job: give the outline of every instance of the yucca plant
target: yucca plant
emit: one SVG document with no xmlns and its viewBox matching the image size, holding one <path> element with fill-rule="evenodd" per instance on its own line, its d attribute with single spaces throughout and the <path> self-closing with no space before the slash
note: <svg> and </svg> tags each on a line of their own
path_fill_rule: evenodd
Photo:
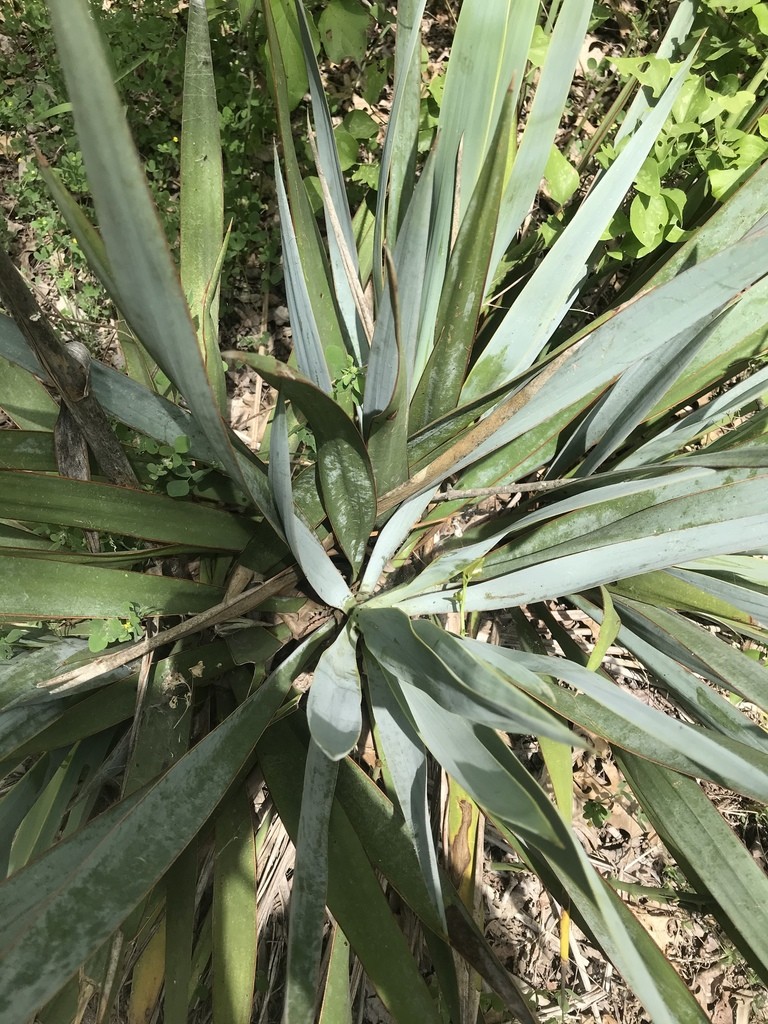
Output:
<svg viewBox="0 0 768 1024">
<path fill-rule="evenodd" d="M 766 670 L 742 650 L 768 638 L 768 490 L 766 479 L 768 168 L 756 173 L 658 266 L 626 277 L 616 301 L 583 327 L 571 311 L 597 293 L 592 254 L 668 117 L 691 64 L 690 56 L 658 101 L 637 95 L 618 158 L 572 209 L 550 248 L 508 298 L 494 298 L 518 274 L 506 255 L 529 213 L 550 157 L 592 4 L 563 0 L 534 92 L 526 72 L 539 5 L 531 0 L 464 0 L 448 66 L 437 140 L 422 167 L 417 158 L 422 0 L 398 3 L 396 72 L 375 211 L 350 211 L 304 10 L 284 0 L 263 3 L 282 149 L 276 170 L 293 359 L 226 352 L 255 368 L 276 394 L 267 440 L 253 453 L 229 429 L 218 337 L 218 280 L 227 239 L 205 0 L 190 0 L 182 146 L 180 272 L 165 243 L 86 0 L 48 0 L 90 183 L 98 230 L 45 167 L 54 196 L 118 311 L 125 374 L 57 338 L 7 258 L 3 258 L 0 403 L 16 427 L 0 434 L 0 614 L 29 647 L 2 666 L 0 845 L 3 857 L 0 1022 L 64 1022 L 108 1018 L 129 976 L 128 1019 L 250 1021 L 264 918 L 258 867 L 271 817 L 276 813 L 295 844 L 282 1014 L 285 1022 L 351 1022 L 350 953 L 398 1024 L 477 1021 L 480 979 L 520 1022 L 539 1019 L 525 986 L 508 974 L 483 936 L 473 890 L 487 819 L 563 908 L 564 942 L 569 913 L 618 969 L 656 1022 L 703 1022 L 707 1017 L 658 947 L 588 858 L 570 824 L 572 748 L 606 740 L 645 814 L 748 965 L 768 982 L 768 933 L 755 907 L 768 905 L 768 880 L 696 780 L 707 780 L 764 804 L 768 793 Z M 300 40 L 307 60 L 324 232 L 309 205 L 293 143 L 284 53 Z M 667 700 L 668 714 L 643 703 L 600 668 L 609 645 L 626 648 Z M 515 754 L 513 736 L 537 736 L 557 796 L 554 802 Z M 596 625 L 589 658 L 552 614 L 553 601 L 585 611 Z M 155 489 L 137 438 L 149 439 L 175 469 L 168 494 Z M 440 792 L 433 766 L 446 778 L 445 858 L 437 856 L 433 823 Z M 503 609 L 509 643 L 480 642 L 477 627 Z M 683 41 L 693 8 L 683 0 L 665 46 Z M 271 804 L 254 829 L 252 804 L 266 782 Z M 413 931 L 419 928 L 433 976 L 427 985 Z M 369 726 L 375 755 L 360 756 Z M 543 623 L 565 656 L 545 645 Z"/>
</svg>

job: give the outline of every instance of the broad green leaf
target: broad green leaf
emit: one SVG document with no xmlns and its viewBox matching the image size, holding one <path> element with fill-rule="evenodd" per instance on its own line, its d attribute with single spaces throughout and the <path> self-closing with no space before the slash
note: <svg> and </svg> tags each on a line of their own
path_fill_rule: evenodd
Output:
<svg viewBox="0 0 768 1024">
<path fill-rule="evenodd" d="M 0 944 L 0 1017 L 26 1020 L 34 1014 L 105 941 L 164 874 L 210 816 L 251 755 L 254 745 L 286 696 L 290 684 L 319 639 L 317 633 L 294 652 L 258 691 L 246 700 L 223 724 L 205 737 L 154 786 L 118 804 L 0 886 L 6 913 L 6 929 Z M 154 837 L 150 850 L 145 839 L 149 832 Z"/>
<path fill-rule="evenodd" d="M 659 195 L 653 196 L 636 195 L 630 207 L 630 227 L 641 244 L 649 250 L 655 249 L 663 240 L 665 229 L 669 220 L 669 210 L 663 197 Z"/>
<path fill-rule="evenodd" d="M 72 564 L 7 555 L 0 547 L 0 563 L 4 584 L 0 598 L 0 614 L 33 618 L 64 618 L 121 617 L 130 602 L 159 615 L 174 615 L 200 612 L 220 602 L 224 596 L 221 589 L 181 579 Z"/>
<path fill-rule="evenodd" d="M 323 46 L 330 61 L 337 64 L 349 58 L 360 65 L 365 55 L 369 17 L 366 11 L 352 0 L 330 0 L 321 13 L 318 23 L 318 29 Z"/>
<path fill-rule="evenodd" d="M 336 799 L 331 815 L 329 827 L 329 843 L 335 852 L 328 862 L 328 907 L 347 937 L 382 1001 L 399 1024 L 438 1024 L 440 1016 L 384 895 L 379 881 L 350 820 Z M 280 722 L 269 729 L 258 744 L 258 755 L 269 789 L 288 832 L 297 841 L 304 764 L 307 739 L 299 739 L 288 722 Z"/>
<path fill-rule="evenodd" d="M 39 380 L 23 368 L 0 356 L 0 407 L 16 424 L 21 430 L 42 431 L 52 431 L 59 413 L 59 407 Z"/>
<path fill-rule="evenodd" d="M 170 543 L 183 543 L 198 547 L 238 551 L 246 545 L 254 533 L 247 519 L 204 505 L 181 501 L 148 492 L 88 481 L 81 481 L 41 474 L 10 472 L 0 472 L 4 514 L 23 521 L 51 523 L 136 537 Z"/>
<path fill-rule="evenodd" d="M 733 501 L 743 502 L 742 510 L 745 515 L 762 513 L 764 507 L 762 478 L 765 471 L 748 468 L 728 470 L 700 469 L 691 467 L 681 473 L 675 471 L 651 478 L 643 474 L 625 479 L 621 473 L 600 477 L 601 488 L 594 480 L 584 491 L 523 517 L 518 517 L 511 525 L 511 536 L 527 530 L 527 535 L 499 548 L 488 555 L 477 575 L 487 579 L 509 570 L 533 565 L 544 557 L 561 556 L 630 537 L 643 538 L 677 527 L 721 522 L 726 519 Z M 529 530 L 535 524 L 541 524 L 537 530 Z"/>
<path fill-rule="evenodd" d="M 298 514 L 294 505 L 287 429 L 283 398 L 280 393 L 275 411 L 272 430 L 270 450 L 269 479 L 283 524 L 285 535 L 294 556 L 305 573 L 308 581 L 324 602 L 338 608 L 343 608 L 352 601 L 352 596 L 346 583 L 316 536 Z"/>
<path fill-rule="evenodd" d="M 207 374 L 220 411 L 226 415 L 226 384 L 218 346 L 219 290 L 217 268 L 224 235 L 223 174 L 218 110 L 214 80 L 205 0 L 191 0 L 188 17 L 182 113 L 179 216 L 180 220 L 180 272 L 182 286 L 195 327 Z"/>
<path fill-rule="evenodd" d="M 224 801 L 217 816 L 215 828 L 215 858 L 213 870 L 213 1019 L 216 1024 L 249 1024 L 251 1019 L 256 973 L 257 937 L 257 910 L 256 893 L 257 881 L 255 839 L 253 828 L 251 798 L 243 785 L 235 788 Z"/>
<path fill-rule="evenodd" d="M 362 727 L 361 694 L 361 684 L 357 663 L 357 634 L 353 626 L 348 622 L 341 630 L 331 646 L 323 652 L 315 670 L 307 707 L 307 718 L 313 741 L 328 759 L 336 761 L 347 755 L 358 741 Z"/>
<path fill-rule="evenodd" d="M 557 148 L 553 146 L 544 169 L 544 178 L 546 179 L 549 193 L 554 201 L 562 206 L 567 203 L 578 189 L 580 180 L 579 172 Z"/>
<path fill-rule="evenodd" d="M 252 366 L 304 414 L 317 441 L 317 466 L 320 488 L 324 506 L 338 541 L 349 560 L 355 575 L 359 572 L 376 515 L 376 497 L 372 471 L 365 446 L 355 425 L 335 401 L 287 366 L 268 356 L 229 352 L 227 357 L 240 359 Z"/>
<path fill-rule="evenodd" d="M 768 984 L 768 937 L 760 914 L 754 913 L 768 898 L 768 878 L 695 781 L 680 777 L 637 756 L 621 752 L 617 762 L 651 822 L 689 881 L 703 894 L 712 894 L 717 908 L 712 911 L 739 951 L 764 982 Z"/>
<path fill-rule="evenodd" d="M 283 1014 L 283 1024 L 313 1024 L 315 1017 L 315 1005 L 319 980 L 328 887 L 329 855 L 329 824 L 338 768 L 338 758 L 329 758 L 311 738 L 307 754 L 301 798 L 301 810 L 296 841 L 296 859 L 291 892 L 285 1004 Z"/>
<path fill-rule="evenodd" d="M 406 829 L 419 862 L 425 885 L 433 904 L 434 911 L 447 932 L 437 860 L 432 834 L 427 796 L 427 766 L 425 750 L 412 724 L 389 686 L 386 675 L 373 658 L 366 657 L 366 663 L 369 691 L 376 731 L 377 747 L 379 742 L 405 823 Z"/>
</svg>

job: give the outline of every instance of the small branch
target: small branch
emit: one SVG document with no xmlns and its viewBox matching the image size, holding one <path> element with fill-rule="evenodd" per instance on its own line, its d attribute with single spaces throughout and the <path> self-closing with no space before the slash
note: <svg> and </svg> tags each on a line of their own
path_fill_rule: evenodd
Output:
<svg viewBox="0 0 768 1024">
<path fill-rule="evenodd" d="M 78 688 L 84 683 L 123 666 L 162 646 L 194 634 L 220 622 L 245 615 L 269 598 L 279 594 L 297 583 L 299 575 L 295 568 L 287 568 L 269 580 L 213 607 L 181 623 L 125 648 L 112 651 L 100 658 L 38 683 L 37 687 L 60 694 Z"/>
<path fill-rule="evenodd" d="M 519 494 L 543 492 L 557 489 L 574 482 L 568 479 L 555 479 L 519 484 L 513 484 L 502 487 L 492 487 L 468 489 L 447 489 L 435 495 L 431 503 L 438 503 L 453 500 L 461 500 L 482 497 L 490 497 L 495 496 L 500 497 Z"/>
</svg>

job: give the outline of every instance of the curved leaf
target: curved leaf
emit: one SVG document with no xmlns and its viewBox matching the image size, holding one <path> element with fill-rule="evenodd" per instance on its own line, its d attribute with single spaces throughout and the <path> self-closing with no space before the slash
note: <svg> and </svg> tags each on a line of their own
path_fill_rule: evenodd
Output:
<svg viewBox="0 0 768 1024">
<path fill-rule="evenodd" d="M 322 653 L 315 671 L 309 694 L 307 717 L 313 741 L 328 759 L 336 761 L 347 755 L 359 739 L 362 726 L 361 695 L 361 683 L 357 666 L 356 643 L 356 632 L 348 622 L 342 629 L 331 646 Z"/>
<path fill-rule="evenodd" d="M 283 523 L 285 534 L 293 554 L 307 577 L 309 583 L 326 603 L 343 610 L 353 599 L 349 588 L 317 537 L 298 514 L 294 505 L 287 429 L 282 395 L 280 393 L 274 415 L 270 450 L 269 479 Z"/>
<path fill-rule="evenodd" d="M 356 575 L 361 566 L 376 514 L 376 496 L 372 470 L 365 446 L 354 424 L 339 405 L 312 383 L 272 357 L 245 353 L 227 352 L 225 357 L 242 360 L 252 366 L 285 397 L 289 399 L 305 415 L 317 441 L 317 468 L 324 506 L 336 536 Z"/>
</svg>

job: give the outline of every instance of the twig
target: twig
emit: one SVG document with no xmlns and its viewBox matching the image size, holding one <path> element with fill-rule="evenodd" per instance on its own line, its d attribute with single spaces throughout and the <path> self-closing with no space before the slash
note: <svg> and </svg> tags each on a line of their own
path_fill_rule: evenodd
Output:
<svg viewBox="0 0 768 1024">
<path fill-rule="evenodd" d="M 431 504 L 447 501 L 468 499 L 479 497 L 501 496 L 547 491 L 553 490 L 574 482 L 568 479 L 556 479 L 518 484 L 512 484 L 501 487 L 492 487 L 465 489 L 447 489 L 435 495 L 432 499 Z"/>
</svg>

